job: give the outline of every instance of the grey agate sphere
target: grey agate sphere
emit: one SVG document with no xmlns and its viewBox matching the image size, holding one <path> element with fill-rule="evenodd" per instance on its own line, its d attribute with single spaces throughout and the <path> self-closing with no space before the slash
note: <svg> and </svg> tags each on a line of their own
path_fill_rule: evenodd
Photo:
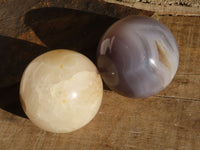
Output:
<svg viewBox="0 0 200 150">
<path fill-rule="evenodd" d="M 117 92 L 122 95 L 129 97 L 142 98 L 151 96 L 156 94 L 165 88 L 172 80 L 178 68 L 179 56 L 178 48 L 175 39 L 169 29 L 159 22 L 151 18 L 142 16 L 129 16 L 125 18 L 118 21 L 111 26 L 106 32 L 103 36 L 99 44 L 97 52 L 97 65 L 104 81 L 109 88 Z"/>
</svg>

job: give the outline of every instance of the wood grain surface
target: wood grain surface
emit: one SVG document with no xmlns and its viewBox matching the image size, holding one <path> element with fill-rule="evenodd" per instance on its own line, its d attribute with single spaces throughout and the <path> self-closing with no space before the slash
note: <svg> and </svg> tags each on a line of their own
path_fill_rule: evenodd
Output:
<svg viewBox="0 0 200 150">
<path fill-rule="evenodd" d="M 152 11 L 163 15 L 169 15 L 180 16 L 178 15 L 187 16 L 199 16 L 200 12 L 200 1 L 198 0 L 103 0 L 106 2 L 115 4 L 119 4 L 123 6 L 131 7 L 133 8 L 140 9 L 148 11 Z"/>
<path fill-rule="evenodd" d="M 31 122 L 25 115 L 20 107 L 18 89 L 19 91 L 19 81 L 21 72 L 27 63 L 33 58 L 43 52 L 53 48 L 67 48 L 74 49 L 86 55 L 95 62 L 95 53 L 97 44 L 99 39 L 108 26 L 118 19 L 116 18 L 72 10 L 56 8 L 38 9 L 28 13 L 23 20 L 26 26 L 26 30 L 22 33 L 12 38 L 1 34 L 0 41 L 0 50 L 8 53 L 2 53 L 1 58 L 5 57 L 4 60 L 10 60 L 0 64 L 2 66 L 9 66 L 14 76 L 9 76 L 10 69 L 1 77 L 4 79 L 13 77 L 12 84 L 5 83 L 6 86 L 0 88 L 0 150 L 60 150 L 64 149 L 77 150 L 105 150 L 109 149 L 132 150 L 200 150 L 200 49 L 200 17 L 166 16 L 154 15 L 153 17 L 163 23 L 171 30 L 178 42 L 180 54 L 180 62 L 178 71 L 173 81 L 165 90 L 154 96 L 143 99 L 137 99 L 127 98 L 108 90 L 104 90 L 104 95 L 101 107 L 97 115 L 89 124 L 77 131 L 66 134 L 58 134 L 46 132 L 34 126 Z M 53 13 L 48 16 L 51 11 Z M 16 74 L 18 78 L 14 78 Z"/>
</svg>

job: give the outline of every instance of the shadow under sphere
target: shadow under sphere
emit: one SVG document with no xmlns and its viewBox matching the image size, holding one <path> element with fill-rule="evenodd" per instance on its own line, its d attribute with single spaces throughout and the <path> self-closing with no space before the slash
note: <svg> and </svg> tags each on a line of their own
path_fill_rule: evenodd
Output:
<svg viewBox="0 0 200 150">
<path fill-rule="evenodd" d="M 85 55 L 90 58 L 94 63 L 96 59 L 96 51 L 98 43 L 101 37 L 110 25 L 114 23 L 118 19 L 110 17 L 81 11 L 68 9 L 64 8 L 42 8 L 38 9 L 32 10 L 26 14 L 25 19 L 25 24 L 33 29 L 36 34 L 45 45 L 50 49 L 59 49 L 59 48 L 75 50 Z"/>
<path fill-rule="evenodd" d="M 23 111 L 20 105 L 19 96 L 19 82 L 21 78 L 23 72 L 26 67 L 34 58 L 43 53 L 47 51 L 47 49 L 46 48 L 36 44 L 26 41 L 13 38 L 10 37 L 0 36 L 0 108 L 1 108 L 7 111 L 23 117 L 25 117 L 26 116 Z"/>
</svg>

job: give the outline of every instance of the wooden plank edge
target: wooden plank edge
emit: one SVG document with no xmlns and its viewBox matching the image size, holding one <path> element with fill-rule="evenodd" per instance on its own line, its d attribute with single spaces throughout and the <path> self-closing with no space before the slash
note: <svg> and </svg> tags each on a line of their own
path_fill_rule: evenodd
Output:
<svg viewBox="0 0 200 150">
<path fill-rule="evenodd" d="M 117 4 L 138 9 L 142 9 L 148 11 L 152 11 L 159 14 L 160 15 L 164 15 L 181 16 L 200 16 L 200 7 L 194 7 L 178 6 L 167 6 L 155 5 L 146 3 L 138 2 L 132 3 L 134 2 L 123 2 L 115 0 L 104 0 L 105 2 Z"/>
</svg>

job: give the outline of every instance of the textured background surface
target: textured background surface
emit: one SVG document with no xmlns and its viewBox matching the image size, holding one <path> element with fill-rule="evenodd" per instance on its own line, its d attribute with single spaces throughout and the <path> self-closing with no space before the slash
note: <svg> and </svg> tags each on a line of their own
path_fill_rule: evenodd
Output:
<svg viewBox="0 0 200 150">
<path fill-rule="evenodd" d="M 175 15 L 173 16 L 181 15 L 194 16 L 198 16 L 200 13 L 200 1 L 198 0 L 104 0 L 104 1 L 117 4 L 121 4 L 122 6 L 126 6 L 139 9 L 147 10 L 156 12 L 160 14 Z"/>
<path fill-rule="evenodd" d="M 154 15 L 153 17 L 159 20 L 167 26 L 171 30 L 178 42 L 180 53 L 180 64 L 177 74 L 171 84 L 163 91 L 155 96 L 144 99 L 136 99 L 126 98 L 107 90 L 104 91 L 103 103 L 96 117 L 86 126 L 78 131 L 67 134 L 54 134 L 43 131 L 33 125 L 25 116 L 20 106 L 19 101 L 18 89 L 20 76 L 25 66 L 32 58 L 45 51 L 54 48 L 68 48 L 76 50 L 85 54 L 94 61 L 96 48 L 99 39 L 108 26 L 117 20 L 117 14 L 113 14 L 108 17 L 109 11 L 105 11 L 106 17 L 103 11 L 99 11 L 101 15 L 90 13 L 81 12 L 76 10 L 70 10 L 66 8 L 45 8 L 33 10 L 28 12 L 30 6 L 26 11 L 22 11 L 21 16 L 10 11 L 5 11 L 8 16 L 3 18 L 1 14 L 0 31 L 0 56 L 1 60 L 6 60 L 0 62 L 0 67 L 4 67 L 6 70 L 1 72 L 0 105 L 0 149 L 5 150 L 20 150 L 25 149 L 29 150 L 70 149 L 87 149 L 105 149 L 162 150 L 200 150 L 200 144 L 200 58 L 200 17 L 166 16 Z M 136 14 L 139 12 L 129 8 L 127 13 L 124 8 L 124 14 Z M 16 17 L 22 17 L 20 26 L 16 20 L 12 20 Z M 111 6 L 106 5 L 107 9 L 111 11 Z M 0 13 L 3 10 L 0 4 Z M 105 9 L 104 4 L 101 9 Z"/>
<path fill-rule="evenodd" d="M 138 2 L 151 4 L 156 5 L 163 5 L 168 6 L 166 5 L 173 6 L 179 6 L 177 5 L 183 6 L 194 7 L 198 7 L 200 4 L 200 2 L 197 0 L 115 0 L 118 1 L 131 3 L 135 3 Z"/>
</svg>

